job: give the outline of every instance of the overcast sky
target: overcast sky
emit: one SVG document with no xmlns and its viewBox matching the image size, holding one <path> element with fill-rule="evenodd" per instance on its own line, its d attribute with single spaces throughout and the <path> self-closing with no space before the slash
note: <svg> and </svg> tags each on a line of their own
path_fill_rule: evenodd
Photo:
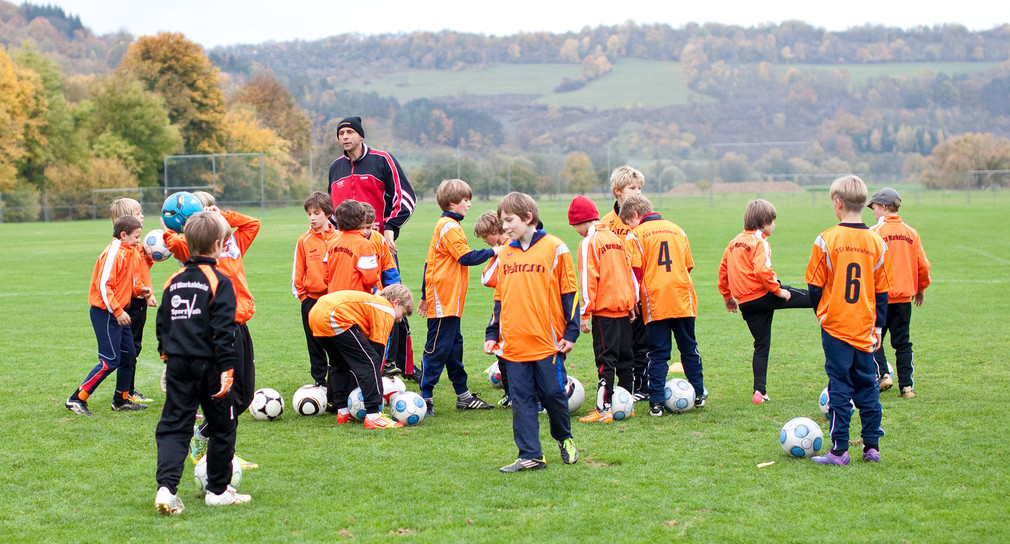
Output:
<svg viewBox="0 0 1010 544">
<path fill-rule="evenodd" d="M 124 29 L 136 37 L 164 31 L 180 32 L 206 47 L 270 41 L 309 40 L 345 33 L 377 34 L 406 32 L 452 30 L 502 36 L 524 31 L 567 32 L 591 26 L 620 24 L 630 20 L 640 24 L 665 22 L 676 29 L 690 22 L 713 22 L 748 26 L 796 19 L 829 30 L 841 30 L 869 23 L 901 28 L 957 22 L 972 30 L 987 30 L 1010 21 L 1006 8 L 998 8 L 999 2 L 977 0 L 909 2 L 869 0 L 830 1 L 796 0 L 744 0 L 681 2 L 669 0 L 598 0 L 586 2 L 563 2 L 555 0 L 464 1 L 458 0 L 241 0 L 175 0 L 156 2 L 141 0 L 51 0 L 69 14 L 79 15 L 83 24 L 100 36 Z M 50 4 L 50 0 L 34 0 L 38 4 Z"/>
</svg>

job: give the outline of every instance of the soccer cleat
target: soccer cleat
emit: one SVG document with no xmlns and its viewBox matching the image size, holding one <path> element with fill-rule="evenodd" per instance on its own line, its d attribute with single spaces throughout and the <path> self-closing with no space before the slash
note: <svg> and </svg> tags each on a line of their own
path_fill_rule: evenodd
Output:
<svg viewBox="0 0 1010 544">
<path fill-rule="evenodd" d="M 503 394 L 502 398 L 499 400 L 497 404 L 501 407 L 506 408 L 511 408 L 511 400 L 508 394 L 506 393 L 507 394 Z"/>
<path fill-rule="evenodd" d="M 345 424 L 349 423 L 354 420 L 350 413 L 337 413 L 336 420 L 336 424 Z"/>
<path fill-rule="evenodd" d="M 649 415 L 657 417 L 661 417 L 663 415 L 664 409 L 663 405 L 660 403 L 651 403 L 650 406 Z"/>
<path fill-rule="evenodd" d="M 609 423 L 613 421 L 613 417 L 612 412 L 608 409 L 601 412 L 598 409 L 578 419 L 581 422 L 594 422 Z"/>
<path fill-rule="evenodd" d="M 494 406 L 478 398 L 475 394 L 471 394 L 469 398 L 464 400 L 457 400 L 456 404 L 456 408 L 460 410 L 480 410 L 493 409 Z"/>
<path fill-rule="evenodd" d="M 194 434 L 190 441 L 188 459 L 195 465 L 205 456 L 208 446 L 208 440 L 204 437 L 194 428 Z"/>
<path fill-rule="evenodd" d="M 432 399 L 424 399 L 426 404 L 426 418 L 435 416 L 434 404 Z"/>
<path fill-rule="evenodd" d="M 697 397 L 696 398 L 695 403 L 695 407 L 698 408 L 705 406 L 708 396 L 707 394 L 703 394 Z"/>
<path fill-rule="evenodd" d="M 380 414 L 379 417 L 372 419 L 366 417 L 363 424 L 365 429 L 393 428 L 404 427 L 403 423 L 392 420 L 384 414 Z"/>
<path fill-rule="evenodd" d="M 521 458 L 516 460 L 514 463 L 500 468 L 500 472 L 507 473 L 511 473 L 528 470 L 538 470 L 546 468 L 546 463 L 545 458 L 541 457 L 539 458 L 525 459 Z"/>
<path fill-rule="evenodd" d="M 844 466 L 849 464 L 849 455 L 847 450 L 841 455 L 836 455 L 829 451 L 827 454 L 818 456 L 811 457 L 811 461 L 819 464 Z"/>
<path fill-rule="evenodd" d="M 75 399 L 71 397 L 67 399 L 65 403 L 65 407 L 69 410 L 77 414 L 81 415 L 85 415 L 89 416 L 94 414 L 88 408 L 86 401 Z"/>
<path fill-rule="evenodd" d="M 402 373 L 402 370 L 398 368 L 395 364 L 390 362 L 386 364 L 383 370 L 382 375 L 386 377 L 391 377 L 396 376 Z"/>
<path fill-rule="evenodd" d="M 155 503 L 155 507 L 158 512 L 164 515 L 172 515 L 181 514 L 185 508 L 182 502 L 177 495 L 171 493 L 167 487 L 161 486 L 157 491 Z"/>
<path fill-rule="evenodd" d="M 111 404 L 112 410 L 117 411 L 138 411 L 142 410 L 147 409 L 147 405 L 135 403 L 131 401 L 119 400 L 114 400 Z"/>
<path fill-rule="evenodd" d="M 137 404 L 145 404 L 153 401 L 153 399 L 147 397 L 143 394 L 137 391 L 134 391 L 130 394 L 129 399 L 130 401 Z"/>
<path fill-rule="evenodd" d="M 218 494 L 207 492 L 205 496 L 205 504 L 209 506 L 220 506 L 247 503 L 251 501 L 251 496 L 247 494 L 239 494 L 234 487 L 229 485 L 224 492 Z"/>
<path fill-rule="evenodd" d="M 771 399 L 767 395 L 763 394 L 759 391 L 755 391 L 752 397 L 752 402 L 756 404 L 761 404 Z"/>
<path fill-rule="evenodd" d="M 882 392 L 892 387 L 894 382 L 890 374 L 885 374 L 877 380 L 878 390 Z"/>
<path fill-rule="evenodd" d="M 649 399 L 649 393 L 647 392 L 640 391 L 633 394 L 633 402 L 638 402 Z"/>
<path fill-rule="evenodd" d="M 881 456 L 879 450 L 875 448 L 871 448 L 863 451 L 862 456 L 864 462 L 880 462 Z"/>
<path fill-rule="evenodd" d="M 562 461 L 567 464 L 575 464 L 578 460 L 578 451 L 573 442 L 572 437 L 558 442 Z"/>
<path fill-rule="evenodd" d="M 906 386 L 901 388 L 900 396 L 903 398 L 915 398 L 916 395 L 912 386 Z"/>
<path fill-rule="evenodd" d="M 258 464 L 246 460 L 242 458 L 237 455 L 233 455 L 233 461 L 238 462 L 238 463 L 242 471 L 254 469 L 260 468 Z"/>
</svg>

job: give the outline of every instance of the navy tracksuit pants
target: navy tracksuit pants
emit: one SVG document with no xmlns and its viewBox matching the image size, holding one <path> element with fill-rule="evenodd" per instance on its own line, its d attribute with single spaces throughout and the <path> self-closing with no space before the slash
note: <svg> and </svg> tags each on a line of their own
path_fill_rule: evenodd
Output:
<svg viewBox="0 0 1010 544">
<path fill-rule="evenodd" d="M 539 418 L 538 399 L 548 415 L 551 436 L 559 442 L 572 437 L 567 396 L 562 388 L 567 378 L 564 366 L 564 360 L 562 354 L 555 354 L 544 359 L 528 362 L 515 362 L 502 359 L 508 370 L 512 407 L 514 440 L 519 451 L 518 457 L 522 459 L 543 458 L 539 434 Z"/>
<path fill-rule="evenodd" d="M 825 369 L 828 377 L 830 437 L 832 441 L 832 449 L 836 451 L 848 450 L 849 444 L 849 428 L 851 416 L 850 398 L 858 410 L 862 427 L 861 434 L 865 445 L 878 444 L 879 438 L 884 434 L 881 428 L 882 410 L 879 400 L 879 392 L 875 378 L 876 368 L 872 353 L 861 351 L 822 330 L 822 344 L 825 355 Z"/>
</svg>

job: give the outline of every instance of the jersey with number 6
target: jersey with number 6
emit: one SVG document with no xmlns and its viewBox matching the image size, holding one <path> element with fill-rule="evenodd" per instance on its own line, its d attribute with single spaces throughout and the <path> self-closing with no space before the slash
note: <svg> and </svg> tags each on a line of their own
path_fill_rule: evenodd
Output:
<svg viewBox="0 0 1010 544">
<path fill-rule="evenodd" d="M 816 315 L 824 331 L 833 337 L 845 342 L 860 350 L 870 352 L 874 341 L 873 331 L 876 314 L 875 294 L 888 292 L 891 286 L 889 263 L 886 257 L 887 247 L 880 236 L 862 224 L 843 223 L 832 227 L 821 233 L 815 240 L 805 276 L 806 283 L 824 289 L 816 311 Z"/>
<path fill-rule="evenodd" d="M 633 268 L 641 272 L 640 298 L 644 322 L 647 324 L 655 320 L 689 317 L 695 317 L 697 313 L 697 298 L 690 273 L 694 265 L 687 236 L 679 226 L 662 218 L 657 212 L 645 216 L 637 227 L 628 233 L 625 245 Z"/>
</svg>

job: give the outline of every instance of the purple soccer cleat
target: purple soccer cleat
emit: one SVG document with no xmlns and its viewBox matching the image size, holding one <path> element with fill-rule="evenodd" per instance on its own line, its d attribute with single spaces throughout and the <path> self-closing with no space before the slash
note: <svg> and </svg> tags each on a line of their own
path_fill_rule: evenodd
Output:
<svg viewBox="0 0 1010 544">
<path fill-rule="evenodd" d="M 812 461 L 819 464 L 847 466 L 850 461 L 848 451 L 844 451 L 842 455 L 835 455 L 829 451 L 828 454 L 810 457 Z"/>
<path fill-rule="evenodd" d="M 871 448 L 862 452 L 862 457 L 864 462 L 872 462 L 876 463 L 881 461 L 881 456 L 879 450 L 875 448 Z"/>
</svg>

